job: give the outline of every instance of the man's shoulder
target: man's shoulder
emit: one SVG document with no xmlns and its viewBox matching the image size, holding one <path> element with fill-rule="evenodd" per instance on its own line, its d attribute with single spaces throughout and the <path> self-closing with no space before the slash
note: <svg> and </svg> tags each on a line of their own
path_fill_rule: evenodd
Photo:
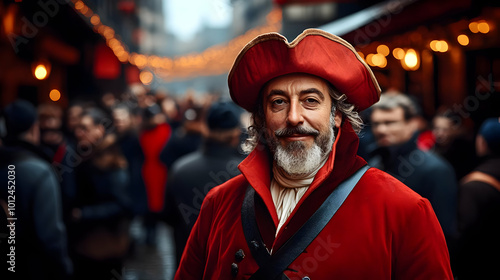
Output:
<svg viewBox="0 0 500 280">
<path fill-rule="evenodd" d="M 171 168 L 173 172 L 177 172 L 185 170 L 189 170 L 194 165 L 198 164 L 200 159 L 201 159 L 202 155 L 200 151 L 196 150 L 196 151 L 191 152 L 180 157 L 174 162 Z"/>
<path fill-rule="evenodd" d="M 52 191 L 57 187 L 57 177 L 55 171 L 49 163 L 33 154 L 28 151 L 22 151 L 16 150 L 15 156 L 7 159 L 3 158 L 0 160 L 2 163 L 0 167 L 1 172 L 8 170 L 15 176 L 16 193 L 21 197 L 34 195 L 34 191 L 43 191 L 47 190 Z M 7 175 L 3 178 L 0 178 L 0 182 L 5 182 L 6 186 Z"/>
<path fill-rule="evenodd" d="M 436 168 L 441 169 L 452 169 L 452 167 L 448 161 L 438 154 L 432 150 L 426 151 L 417 148 L 412 153 L 409 158 L 410 162 L 424 170 L 428 170 L 430 171 L 436 169 Z"/>
<path fill-rule="evenodd" d="M 16 169 L 24 169 L 28 171 L 30 170 L 34 171 L 29 173 L 31 175 L 35 172 L 45 172 L 51 170 L 51 165 L 43 159 L 31 151 L 16 147 L 8 148 L 2 147 L 0 151 L 0 155 L 2 158 L 0 161 L 1 163 L 0 168 L 5 168 L 10 165 L 15 166 Z"/>
</svg>

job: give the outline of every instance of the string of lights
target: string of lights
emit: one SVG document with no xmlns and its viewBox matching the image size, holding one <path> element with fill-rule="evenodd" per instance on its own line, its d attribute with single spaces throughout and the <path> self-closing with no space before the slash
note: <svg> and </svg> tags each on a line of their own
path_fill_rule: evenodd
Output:
<svg viewBox="0 0 500 280">
<path fill-rule="evenodd" d="M 168 81 L 179 79 L 186 79 L 198 76 L 205 76 L 220 75 L 228 72 L 238 53 L 251 39 L 262 33 L 279 31 L 281 27 L 282 14 L 279 8 L 274 9 L 266 16 L 266 21 L 262 26 L 252 29 L 224 44 L 213 46 L 200 53 L 191 54 L 173 58 L 129 52 L 125 43 L 119 39 L 113 28 L 106 25 L 101 22 L 99 15 L 94 12 L 81 0 L 72 0 L 73 5 L 75 10 L 83 16 L 88 18 L 93 27 L 94 31 L 102 35 L 108 45 L 120 62 L 134 65 L 141 69 L 140 78 L 143 83 L 148 84 L 152 82 L 153 78 L 153 74 L 162 79 Z"/>
<path fill-rule="evenodd" d="M 72 0 L 75 10 L 83 16 L 88 18 L 95 31 L 104 37 L 107 44 L 122 63 L 129 63 L 141 69 L 140 80 L 146 84 L 150 84 L 155 76 L 166 81 L 191 78 L 199 76 L 205 76 L 220 75 L 228 72 L 239 51 L 252 39 L 262 33 L 280 31 L 282 24 L 282 9 L 276 8 L 267 15 L 265 25 L 252 29 L 224 44 L 211 47 L 202 52 L 173 58 L 129 52 L 127 47 L 119 38 L 112 27 L 107 26 L 102 23 L 99 16 L 95 13 L 81 0 Z M 392 51 L 393 57 L 401 61 L 401 66 L 408 71 L 418 70 L 420 64 L 419 51 L 411 48 L 394 47 Z M 387 59 L 391 53 L 390 49 L 387 45 L 379 44 L 376 53 L 369 53 L 365 55 L 362 51 L 357 52 L 370 66 L 384 69 L 387 65 Z M 472 33 L 488 33 L 492 26 L 484 20 L 479 19 L 469 23 L 468 28 Z M 445 40 L 430 40 L 428 45 L 433 52 L 447 52 L 450 44 Z M 465 34 L 460 34 L 456 39 L 460 45 L 465 46 L 469 45 L 469 37 Z"/>
</svg>

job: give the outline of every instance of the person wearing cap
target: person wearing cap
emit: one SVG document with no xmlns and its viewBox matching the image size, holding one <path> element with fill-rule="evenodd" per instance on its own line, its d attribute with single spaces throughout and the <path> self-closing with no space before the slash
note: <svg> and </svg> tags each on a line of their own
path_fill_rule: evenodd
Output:
<svg viewBox="0 0 500 280">
<path fill-rule="evenodd" d="M 500 118 L 488 118 L 482 124 L 476 137 L 476 153 L 482 162 L 470 173 L 461 180 L 459 190 L 459 228 L 460 232 L 458 252 L 457 278 L 462 279 L 500 279 L 500 270 L 498 269 L 500 245 L 500 168 Z"/>
<path fill-rule="evenodd" d="M 175 279 L 453 279 L 444 235 L 429 202 L 391 176 L 377 169 L 366 167 L 366 161 L 356 155 L 359 140 L 356 133 L 362 126 L 358 113 L 379 100 L 380 89 L 373 73 L 349 43 L 338 37 L 318 29 L 308 29 L 290 43 L 280 34 L 270 33 L 259 36 L 246 45 L 237 57 L 228 77 L 230 94 L 235 103 L 252 113 L 253 123 L 249 130 L 248 157 L 238 166 L 242 174 L 211 190 L 206 197 L 185 249 Z"/>
<path fill-rule="evenodd" d="M 169 175 L 164 213 L 164 219 L 173 226 L 176 249 L 176 259 L 178 264 L 191 230 L 197 218 L 203 200 L 208 191 L 214 187 L 221 184 L 240 173 L 237 166 L 243 159 L 243 155 L 237 152 L 241 134 L 240 109 L 233 102 L 221 102 L 213 103 L 209 108 L 205 119 L 208 129 L 208 133 L 204 138 L 202 147 L 196 151 L 180 157 L 173 165 Z"/>
<path fill-rule="evenodd" d="M 40 139 L 40 135 L 36 108 L 26 100 L 17 100 L 5 107 L 3 115 L 6 131 L 3 141 L 4 146 L 0 147 L 0 202 L 0 212 L 5 210 L 11 220 L 7 221 L 1 221 L 2 227 L 11 226 L 5 236 L 0 236 L 0 247 L 7 246 L 8 252 L 1 251 L 3 257 L 10 253 L 13 257 L 2 258 L 1 274 L 0 278 L 5 279 L 70 279 L 73 269 L 72 263 L 68 255 L 68 251 L 66 227 L 63 222 L 61 194 L 58 178 L 51 165 L 51 160 L 38 146 Z M 7 236 L 13 237 L 8 241 Z"/>
</svg>

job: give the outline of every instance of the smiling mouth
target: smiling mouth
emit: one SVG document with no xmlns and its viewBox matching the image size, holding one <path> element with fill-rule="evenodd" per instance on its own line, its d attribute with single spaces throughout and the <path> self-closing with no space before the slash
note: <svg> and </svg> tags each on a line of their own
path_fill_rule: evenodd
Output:
<svg viewBox="0 0 500 280">
<path fill-rule="evenodd" d="M 314 137 L 314 135 L 310 134 L 293 134 L 291 135 L 282 136 L 279 138 L 282 138 L 288 141 L 300 141 L 308 139 L 306 138 Z"/>
</svg>

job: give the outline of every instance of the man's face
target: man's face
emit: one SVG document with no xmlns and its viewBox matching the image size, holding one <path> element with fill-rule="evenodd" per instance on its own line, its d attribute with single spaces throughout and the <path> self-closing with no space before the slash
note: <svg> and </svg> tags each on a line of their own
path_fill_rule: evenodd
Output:
<svg viewBox="0 0 500 280">
<path fill-rule="evenodd" d="M 372 130 L 378 145 L 382 147 L 387 147 L 402 144 L 410 140 L 415 130 L 414 122 L 410 120 L 405 120 L 403 108 L 397 106 L 397 108 L 386 110 L 378 109 L 374 109 L 371 115 L 371 122 Z"/>
<path fill-rule="evenodd" d="M 89 147 L 95 146 L 101 142 L 105 131 L 103 126 L 99 124 L 94 124 L 93 119 L 89 116 L 83 116 L 75 130 L 75 135 L 77 139 L 80 146 L 84 146 Z"/>
<path fill-rule="evenodd" d="M 271 151 L 274 155 L 277 164 L 290 174 L 301 174 L 308 173 L 317 168 L 323 157 L 331 151 L 334 137 L 333 133 L 332 122 L 339 128 L 341 121 L 341 114 L 337 113 L 334 121 L 331 117 L 332 102 L 327 84 L 324 80 L 315 76 L 304 74 L 290 74 L 273 79 L 263 88 L 263 105 L 266 125 L 265 132 Z"/>
<path fill-rule="evenodd" d="M 80 121 L 80 115 L 82 114 L 83 110 L 84 109 L 80 106 L 76 105 L 69 108 L 67 114 L 67 127 L 69 131 L 74 131 L 75 129 L 78 125 Z"/>
<path fill-rule="evenodd" d="M 456 133 L 457 133 L 452 121 L 448 118 L 440 116 L 438 116 L 433 119 L 433 127 L 432 132 L 435 138 L 438 145 L 448 145 L 455 137 Z"/>
<path fill-rule="evenodd" d="M 126 109 L 120 109 L 122 108 L 113 110 L 113 118 L 115 127 L 118 134 L 121 134 L 125 132 L 131 128 L 132 122 L 130 114 Z"/>
</svg>

